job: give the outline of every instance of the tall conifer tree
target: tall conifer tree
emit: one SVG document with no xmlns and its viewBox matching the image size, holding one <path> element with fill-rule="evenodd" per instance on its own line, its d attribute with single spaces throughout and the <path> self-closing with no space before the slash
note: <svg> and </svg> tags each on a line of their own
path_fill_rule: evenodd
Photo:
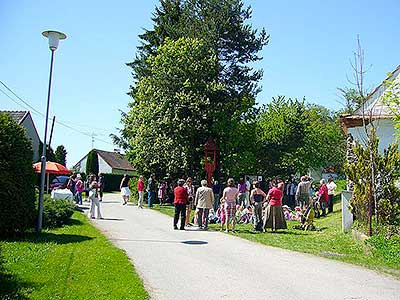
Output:
<svg viewBox="0 0 400 300">
<path fill-rule="evenodd" d="M 138 100 L 138 84 L 145 78 L 151 75 L 151 57 L 157 56 L 157 51 L 165 42 L 167 38 L 173 41 L 183 38 L 193 38 L 201 41 L 217 59 L 218 69 L 208 81 L 224 87 L 211 95 L 209 100 L 215 113 L 206 120 L 200 120 L 208 126 L 209 137 L 215 139 L 220 149 L 220 160 L 225 170 L 229 172 L 233 161 L 239 159 L 241 150 L 237 148 L 236 134 L 240 127 L 240 123 L 244 120 L 255 103 L 255 97 L 260 90 L 258 83 L 262 76 L 262 71 L 254 69 L 249 65 L 261 59 L 259 53 L 268 42 L 269 37 L 263 28 L 259 33 L 248 23 L 251 18 L 251 7 L 245 7 L 242 0 L 161 0 L 152 17 L 154 23 L 153 28 L 147 30 L 140 36 L 141 44 L 133 62 L 127 64 L 132 68 L 133 83 L 130 88 L 130 94 L 132 98 L 130 106 L 133 111 L 140 104 Z M 121 117 L 124 128 L 121 131 L 120 145 L 127 148 L 129 155 L 133 158 L 138 157 L 140 149 L 133 144 L 137 133 L 132 127 L 139 125 L 129 112 Z M 192 146 L 199 146 L 207 140 L 205 136 L 195 136 L 196 143 Z M 158 101 L 155 98 L 146 101 Z M 243 147 L 247 146 L 243 142 Z"/>
</svg>

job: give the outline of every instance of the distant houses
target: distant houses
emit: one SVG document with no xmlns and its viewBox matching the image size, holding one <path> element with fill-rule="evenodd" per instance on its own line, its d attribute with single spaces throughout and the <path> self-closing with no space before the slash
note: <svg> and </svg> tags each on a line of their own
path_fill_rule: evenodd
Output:
<svg viewBox="0 0 400 300">
<path fill-rule="evenodd" d="M 368 129 L 371 128 L 371 123 L 375 128 L 380 141 L 378 148 L 381 153 L 382 151 L 395 141 L 395 130 L 393 117 L 394 117 L 393 113 L 388 106 L 384 104 L 382 100 L 386 90 L 386 86 L 382 83 L 370 94 L 364 103 L 351 114 L 341 115 L 340 120 L 347 134 L 351 134 L 354 140 L 356 140 L 363 144 L 366 139 L 366 134 L 363 125 L 364 121 Z M 390 73 L 386 80 L 400 82 L 400 64 L 394 71 Z"/>
<path fill-rule="evenodd" d="M 10 115 L 18 124 L 22 126 L 26 129 L 26 133 L 29 139 L 31 140 L 33 153 L 32 161 L 35 162 L 39 161 L 40 157 L 39 150 L 40 143 L 40 139 L 34 123 L 31 115 L 29 111 L 1 111 L 2 113 L 6 113 Z"/>
<path fill-rule="evenodd" d="M 124 155 L 117 152 L 111 152 L 97 149 L 93 149 L 97 155 L 99 167 L 99 172 L 107 174 L 123 174 L 134 175 L 134 169 Z M 73 170 L 80 173 L 86 173 L 86 167 L 88 156 L 90 152 L 82 158 L 78 163 L 74 165 Z"/>
</svg>

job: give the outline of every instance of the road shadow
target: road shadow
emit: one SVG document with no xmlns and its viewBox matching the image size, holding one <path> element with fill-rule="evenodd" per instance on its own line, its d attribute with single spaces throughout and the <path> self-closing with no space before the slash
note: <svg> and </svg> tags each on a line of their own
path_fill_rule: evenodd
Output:
<svg viewBox="0 0 400 300">
<path fill-rule="evenodd" d="M 92 237 L 80 235 L 70 234 L 61 234 L 63 233 L 58 234 L 47 232 L 42 232 L 39 234 L 32 232 L 33 233 L 28 233 L 22 236 L 11 238 L 7 238 L 6 241 L 11 242 L 20 242 L 43 243 L 47 243 L 64 244 L 77 243 L 86 241 L 94 239 Z"/>
<path fill-rule="evenodd" d="M 75 206 L 75 210 L 76 210 L 80 212 L 84 213 L 85 211 L 90 209 L 91 208 L 87 206 L 83 206 L 77 205 Z"/>
<path fill-rule="evenodd" d="M 201 232 L 205 232 L 205 230 L 203 230 L 198 227 L 185 227 L 185 231 L 194 231 Z"/>
<path fill-rule="evenodd" d="M 109 239 L 113 241 L 132 242 L 137 242 L 156 243 L 180 243 L 188 245 L 204 245 L 209 243 L 207 241 L 193 240 L 188 240 L 184 241 L 180 240 L 162 240 L 142 239 L 124 239 L 112 238 L 114 239 Z"/>
<path fill-rule="evenodd" d="M 117 221 L 123 221 L 126 219 L 118 218 L 103 218 L 101 220 Z"/>
<path fill-rule="evenodd" d="M 192 240 L 189 240 L 187 241 L 182 241 L 181 243 L 188 245 L 204 245 L 209 243 L 205 241 Z"/>
</svg>

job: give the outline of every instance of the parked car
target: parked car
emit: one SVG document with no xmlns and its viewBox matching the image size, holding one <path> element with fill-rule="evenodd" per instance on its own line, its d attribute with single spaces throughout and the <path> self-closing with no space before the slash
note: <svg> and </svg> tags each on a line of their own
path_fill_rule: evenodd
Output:
<svg viewBox="0 0 400 300">
<path fill-rule="evenodd" d="M 54 178 L 50 184 L 50 190 L 57 189 L 62 189 L 66 188 L 68 182 L 69 176 L 62 175 L 60 176 L 56 176 L 58 177 Z"/>
</svg>

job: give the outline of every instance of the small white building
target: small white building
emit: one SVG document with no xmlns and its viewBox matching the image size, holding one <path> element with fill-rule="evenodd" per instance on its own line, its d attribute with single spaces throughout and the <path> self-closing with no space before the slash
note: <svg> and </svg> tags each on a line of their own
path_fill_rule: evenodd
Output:
<svg viewBox="0 0 400 300">
<path fill-rule="evenodd" d="M 93 149 L 97 154 L 99 166 L 99 173 L 112 174 L 123 174 L 134 175 L 134 169 L 124 155 L 117 152 L 113 152 L 105 151 L 97 149 Z M 82 158 L 78 163 L 74 165 L 73 170 L 80 173 L 86 173 L 86 169 L 87 159 L 90 152 Z"/>
<path fill-rule="evenodd" d="M 27 136 L 31 141 L 32 145 L 33 155 L 32 161 L 35 162 L 39 161 L 40 157 L 40 148 L 39 150 L 40 143 L 40 139 L 34 123 L 31 115 L 29 111 L 1 111 L 2 113 L 6 113 L 10 115 L 17 123 L 25 128 Z"/>
<path fill-rule="evenodd" d="M 371 127 L 371 123 L 376 129 L 377 135 L 379 138 L 379 144 L 378 148 L 380 153 L 382 151 L 395 141 L 394 114 L 388 106 L 384 104 L 382 100 L 386 90 L 386 86 L 383 82 L 370 94 L 364 103 L 351 114 L 341 115 L 340 120 L 347 134 L 351 134 L 354 140 L 356 140 L 363 144 L 366 140 L 366 133 L 363 123 L 367 124 L 368 133 Z M 391 81 L 400 82 L 400 64 L 394 71 L 390 73 L 386 80 Z"/>
</svg>

